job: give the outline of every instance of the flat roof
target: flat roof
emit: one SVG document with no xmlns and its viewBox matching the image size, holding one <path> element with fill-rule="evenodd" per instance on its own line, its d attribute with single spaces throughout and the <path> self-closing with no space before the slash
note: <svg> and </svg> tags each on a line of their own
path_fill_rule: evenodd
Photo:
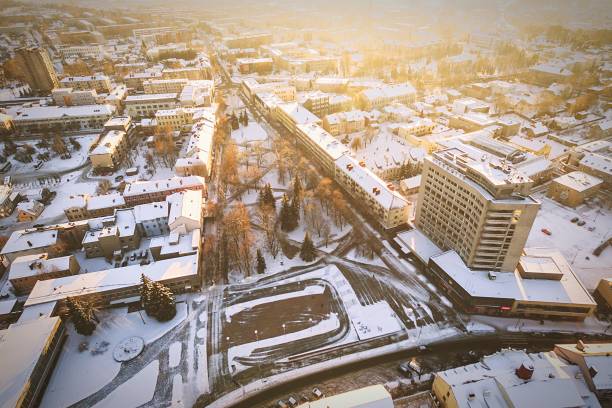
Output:
<svg viewBox="0 0 612 408">
<path fill-rule="evenodd" d="M 33 305 L 61 300 L 70 296 L 79 296 L 96 293 L 102 293 L 140 285 L 141 274 L 144 274 L 154 281 L 163 281 L 178 278 L 185 278 L 198 274 L 198 254 L 154 262 L 148 265 L 134 265 L 123 267 L 47 280 L 37 282 L 25 303 L 26 308 Z"/>
<path fill-rule="evenodd" d="M 443 251 L 424 234 L 416 228 L 411 230 L 398 233 L 396 239 L 395 239 L 398 244 L 404 248 L 406 248 L 426 265 L 431 257 L 441 254 Z"/>
<path fill-rule="evenodd" d="M 495 279 L 491 279 L 491 272 L 470 269 L 456 252 L 451 250 L 431 257 L 431 261 L 437 265 L 451 278 L 468 293 L 474 297 L 484 297 L 506 299 L 512 299 L 521 302 L 556 303 L 575 304 L 592 306 L 596 304 L 592 297 L 574 273 L 565 259 L 558 250 L 545 248 L 526 248 L 523 253 L 532 260 L 536 257 L 543 257 L 553 259 L 555 267 L 563 274 L 560 280 L 529 278 L 522 278 L 518 270 L 511 272 L 494 272 Z"/>
<path fill-rule="evenodd" d="M 340 394 L 324 398 L 314 401 L 299 405 L 298 408 L 342 408 L 375 406 L 377 408 L 393 408 L 394 404 L 391 396 L 382 384 L 379 384 L 371 386 L 365 387 Z"/>
<path fill-rule="evenodd" d="M 13 232 L 4 246 L 0 254 L 4 254 L 33 249 L 42 248 L 53 245 L 57 242 L 58 230 L 54 229 L 48 229 L 44 230 L 21 230 Z"/>
<path fill-rule="evenodd" d="M 38 361 L 48 344 L 49 339 L 54 333 L 60 323 L 60 317 L 51 317 L 38 319 L 11 325 L 8 329 L 0 331 L 0 354 L 2 358 L 2 368 L 0 372 L 0 407 L 4 408 L 15 407 L 22 396 L 32 384 L 30 384 L 30 378 Z"/>
<path fill-rule="evenodd" d="M 555 182 L 578 192 L 581 192 L 602 184 L 604 182 L 599 178 L 591 175 L 580 171 L 575 171 L 554 179 Z"/>
<path fill-rule="evenodd" d="M 123 194 L 126 197 L 135 196 L 155 192 L 165 191 L 184 188 L 185 189 L 189 189 L 195 187 L 204 187 L 205 183 L 204 178 L 197 176 L 187 176 L 185 177 L 175 176 L 170 178 L 161 180 L 138 181 L 127 184 Z"/>
<path fill-rule="evenodd" d="M 71 259 L 75 259 L 72 255 L 56 258 L 48 258 L 48 254 L 44 253 L 42 254 L 36 254 L 17 257 L 11 264 L 9 274 L 9 280 L 23 278 L 38 275 L 43 275 L 49 273 L 69 270 Z"/>
</svg>

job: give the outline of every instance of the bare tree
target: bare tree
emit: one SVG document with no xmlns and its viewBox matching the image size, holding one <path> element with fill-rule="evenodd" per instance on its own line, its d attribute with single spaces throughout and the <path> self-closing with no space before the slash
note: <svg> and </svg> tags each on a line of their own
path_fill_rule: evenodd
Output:
<svg viewBox="0 0 612 408">
<path fill-rule="evenodd" d="M 257 214 L 257 222 L 264 231 L 266 239 L 266 248 L 275 259 L 280 250 L 280 245 L 278 239 L 276 228 L 276 224 L 277 218 L 275 209 L 270 205 L 265 204 L 258 206 Z"/>
<path fill-rule="evenodd" d="M 236 206 L 225 215 L 223 224 L 224 226 L 224 233 L 227 239 L 228 250 L 227 255 L 231 264 L 236 267 L 244 276 L 249 276 L 252 268 L 252 250 L 254 241 L 248 211 L 241 201 Z"/>
</svg>

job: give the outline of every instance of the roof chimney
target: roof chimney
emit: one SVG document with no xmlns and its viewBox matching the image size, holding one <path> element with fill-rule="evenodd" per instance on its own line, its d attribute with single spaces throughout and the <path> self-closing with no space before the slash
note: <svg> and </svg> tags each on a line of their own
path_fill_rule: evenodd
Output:
<svg viewBox="0 0 612 408">
<path fill-rule="evenodd" d="M 524 360 L 520 367 L 516 369 L 515 374 L 516 372 L 517 378 L 518 377 L 523 380 L 530 380 L 533 374 L 534 370 L 533 364 L 529 361 L 528 360 Z"/>
</svg>

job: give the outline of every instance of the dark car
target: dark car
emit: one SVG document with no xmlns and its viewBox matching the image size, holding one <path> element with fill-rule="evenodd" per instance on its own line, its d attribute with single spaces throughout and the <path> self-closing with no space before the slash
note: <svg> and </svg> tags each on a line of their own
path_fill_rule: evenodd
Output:
<svg viewBox="0 0 612 408">
<path fill-rule="evenodd" d="M 578 227 L 579 226 L 582 226 L 586 224 L 587 223 L 583 220 L 581 220 L 577 222 Z"/>
<path fill-rule="evenodd" d="M 575 223 L 579 221 L 579 218 L 577 217 L 575 217 L 570 220 L 572 221 L 570 222 Z"/>
</svg>

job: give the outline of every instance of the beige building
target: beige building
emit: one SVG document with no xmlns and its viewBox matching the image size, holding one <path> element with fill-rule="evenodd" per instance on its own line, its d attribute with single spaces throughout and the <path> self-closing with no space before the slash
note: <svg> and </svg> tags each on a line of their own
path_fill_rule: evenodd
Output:
<svg viewBox="0 0 612 408">
<path fill-rule="evenodd" d="M 108 76 L 101 74 L 97 74 L 89 76 L 72 76 L 63 78 L 60 82 L 60 86 L 66 88 L 72 88 L 76 90 L 95 90 L 101 93 L 107 93 L 111 92 L 112 88 L 111 82 Z"/>
<path fill-rule="evenodd" d="M 166 110 L 175 108 L 178 106 L 177 93 L 165 93 L 161 94 L 154 94 L 134 95 L 126 96 L 125 103 L 126 114 L 133 118 L 150 117 L 154 116 L 158 110 Z"/>
<path fill-rule="evenodd" d="M 96 90 L 76 90 L 72 88 L 56 88 L 51 93 L 53 99 L 56 105 L 61 106 L 88 105 L 95 105 L 98 100 L 98 96 Z"/>
<path fill-rule="evenodd" d="M 359 93 L 356 97 L 357 104 L 367 110 L 371 110 L 375 108 L 381 108 L 392 103 L 398 102 L 400 103 L 409 104 L 414 102 L 416 97 L 416 90 L 409 82 L 404 84 L 384 85 L 374 88 L 367 89 Z"/>
<path fill-rule="evenodd" d="M 580 340 L 575 344 L 559 344 L 555 345 L 554 352 L 560 357 L 567 361 L 580 367 L 584 379 L 590 391 L 596 394 L 600 402 L 606 406 L 612 403 L 612 343 L 586 343 Z"/>
<path fill-rule="evenodd" d="M 483 357 L 480 361 L 469 365 L 449 369 L 435 374 L 432 391 L 443 408 L 463 408 L 486 407 L 512 408 L 541 406 L 556 407 L 601 408 L 596 396 L 588 389 L 578 367 L 560 358 L 553 352 L 527 353 L 523 350 L 503 349 L 497 353 Z"/>
<path fill-rule="evenodd" d="M 17 293 L 21 295 L 29 293 L 33 288 L 37 281 L 78 274 L 81 267 L 75 257 L 71 255 L 57 258 L 49 258 L 47 253 L 41 254 L 27 255 L 16 258 L 11 264 L 8 278 Z"/>
<path fill-rule="evenodd" d="M 595 176 L 579 171 L 574 171 L 552 180 L 547 191 L 547 196 L 564 205 L 575 208 L 583 203 L 587 199 L 597 194 L 597 193 L 603 185 L 603 181 Z"/>
<path fill-rule="evenodd" d="M 144 81 L 143 85 L 144 91 L 147 94 L 177 93 L 180 93 L 190 80 L 182 78 L 179 79 L 153 79 Z"/>
<path fill-rule="evenodd" d="M 33 221 L 37 219 L 44 210 L 44 205 L 38 201 L 34 200 L 23 202 L 17 203 L 17 220 L 20 222 Z"/>
<path fill-rule="evenodd" d="M 201 116 L 201 114 L 207 110 L 203 108 L 196 108 L 178 107 L 180 108 L 158 110 L 155 114 L 155 118 L 157 121 L 157 127 L 169 127 L 173 130 L 184 130 L 191 127 Z"/>
<path fill-rule="evenodd" d="M 532 225 L 540 206 L 539 202 L 529 196 L 532 184 L 529 178 L 516 171 L 513 167 L 494 158 L 476 157 L 474 152 L 467 147 L 458 145 L 435 153 L 425 159 L 419 193 L 415 222 L 416 226 L 440 248 L 455 250 L 470 268 L 505 271 L 514 271 L 517 265 Z"/>
<path fill-rule="evenodd" d="M 331 134 L 335 136 L 361 131 L 365 128 L 367 113 L 359 110 L 351 110 L 353 111 L 342 112 L 326 115 L 323 120 L 323 128 Z"/>
<path fill-rule="evenodd" d="M 410 205 L 407 200 L 400 195 L 395 189 L 392 184 L 385 182 L 368 169 L 363 162 L 359 162 L 353 158 L 347 155 L 343 155 L 334 163 L 336 164 L 335 179 L 343 188 L 359 205 L 387 230 L 401 225 L 407 223 Z"/>
<path fill-rule="evenodd" d="M 59 87 L 57 75 L 47 51 L 42 48 L 21 48 L 16 51 L 15 59 L 30 88 L 36 92 L 43 93 L 48 93 L 53 89 Z"/>
<path fill-rule="evenodd" d="M 99 257 L 104 257 L 111 260 L 115 255 L 124 253 L 126 251 L 137 249 L 140 245 L 142 235 L 137 225 L 133 209 L 127 208 L 115 210 L 115 215 L 101 220 L 101 224 L 99 229 L 91 230 L 86 233 L 82 242 L 83 249 L 88 258 Z"/>
<path fill-rule="evenodd" d="M 101 129 L 106 121 L 112 117 L 116 110 L 116 107 L 112 105 L 86 105 L 82 106 L 39 106 L 25 107 L 21 106 L 17 108 L 7 109 L 7 113 L 12 117 L 15 128 L 20 132 L 30 132 L 35 133 L 54 130 L 54 129 L 77 130 L 92 130 Z"/>
<path fill-rule="evenodd" d="M 125 131 L 111 130 L 103 135 L 97 146 L 88 154 L 94 171 L 116 170 L 124 159 L 128 150 L 128 143 Z"/>
<path fill-rule="evenodd" d="M 11 324 L 8 329 L 0 330 L 0 353 L 3 357 L 3 367 L 0 371 L 0 406 L 7 407 L 29 408 L 38 406 L 54 368 L 58 357 L 61 352 L 64 341 L 67 335 L 65 327 L 60 317 L 44 317 Z"/>
</svg>

